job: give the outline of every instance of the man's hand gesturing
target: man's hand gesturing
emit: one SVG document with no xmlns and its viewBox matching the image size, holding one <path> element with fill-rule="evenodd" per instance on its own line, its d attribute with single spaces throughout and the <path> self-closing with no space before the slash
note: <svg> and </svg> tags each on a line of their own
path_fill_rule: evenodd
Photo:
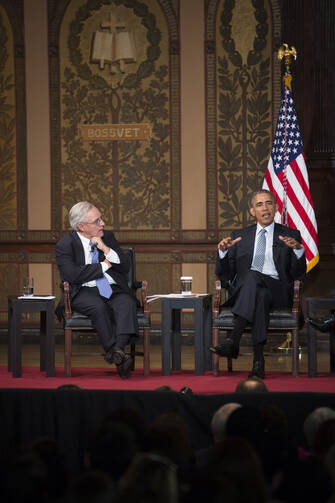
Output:
<svg viewBox="0 0 335 503">
<path fill-rule="evenodd" d="M 99 237 L 92 237 L 91 240 L 94 246 L 95 246 L 100 250 L 106 255 L 109 253 L 110 249 L 108 246 L 106 246 L 102 239 Z"/>
<path fill-rule="evenodd" d="M 291 248 L 298 250 L 302 248 L 302 245 L 292 237 L 279 235 L 279 239 L 283 241 L 285 244 Z"/>
<path fill-rule="evenodd" d="M 218 245 L 218 249 L 219 249 L 223 252 L 227 250 L 233 246 L 236 243 L 242 239 L 242 237 L 239 237 L 233 240 L 232 241 L 231 237 L 228 237 L 221 240 Z"/>
</svg>

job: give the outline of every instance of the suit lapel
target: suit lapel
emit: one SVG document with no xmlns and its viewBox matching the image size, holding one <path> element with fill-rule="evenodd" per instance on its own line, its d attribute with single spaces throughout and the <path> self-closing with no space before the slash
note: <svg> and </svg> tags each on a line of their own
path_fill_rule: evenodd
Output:
<svg viewBox="0 0 335 503">
<path fill-rule="evenodd" d="M 75 256 L 78 263 L 83 264 L 85 264 L 85 254 L 83 246 L 81 241 L 76 231 L 72 231 L 72 236 L 74 243 Z"/>
<path fill-rule="evenodd" d="M 280 230 L 279 226 L 275 223 L 273 237 L 273 259 L 277 269 L 278 271 L 278 267 L 277 266 L 280 253 L 281 243 L 279 239 L 280 231 Z"/>
<path fill-rule="evenodd" d="M 256 228 L 257 228 L 256 224 L 251 226 L 246 229 L 246 235 L 243 239 L 247 240 L 246 241 L 246 248 L 248 251 L 248 260 L 249 262 L 248 267 L 250 268 L 252 263 L 254 248 L 256 232 Z"/>
</svg>

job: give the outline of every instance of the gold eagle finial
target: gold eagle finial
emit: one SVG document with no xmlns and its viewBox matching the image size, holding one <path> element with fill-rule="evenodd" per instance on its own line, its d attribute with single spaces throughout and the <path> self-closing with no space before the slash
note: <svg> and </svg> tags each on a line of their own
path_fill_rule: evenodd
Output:
<svg viewBox="0 0 335 503">
<path fill-rule="evenodd" d="M 286 66 L 286 71 L 289 72 L 289 67 L 291 60 L 292 56 L 296 61 L 297 57 L 297 52 L 295 48 L 292 45 L 290 50 L 289 47 L 287 43 L 283 43 L 281 47 L 279 48 L 278 53 L 278 59 L 281 60 L 284 58 L 285 68 Z"/>
</svg>

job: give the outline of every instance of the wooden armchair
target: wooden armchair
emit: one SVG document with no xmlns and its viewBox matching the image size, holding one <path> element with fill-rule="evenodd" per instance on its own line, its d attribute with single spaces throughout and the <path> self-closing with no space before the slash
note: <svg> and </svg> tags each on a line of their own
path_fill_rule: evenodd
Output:
<svg viewBox="0 0 335 503">
<path fill-rule="evenodd" d="M 133 363 L 135 363 L 135 356 L 143 356 L 144 360 L 143 366 L 144 376 L 148 376 L 150 372 L 150 333 L 151 321 L 149 305 L 147 301 L 147 293 L 148 283 L 144 280 L 140 282 L 136 280 L 136 269 L 135 252 L 133 248 L 127 247 L 122 247 L 123 252 L 129 255 L 130 261 L 130 268 L 128 274 L 128 285 L 135 293 L 137 289 L 141 288 L 141 301 L 137 308 L 137 317 L 140 330 L 143 332 L 143 352 L 136 351 L 136 346 L 134 341 L 130 341 L 130 354 L 133 359 Z M 71 377 L 72 346 L 72 333 L 76 332 L 95 331 L 91 321 L 88 317 L 72 310 L 70 300 L 70 285 L 67 281 L 63 282 L 65 308 L 64 331 L 65 335 L 64 356 L 64 371 L 66 377 Z"/>
<path fill-rule="evenodd" d="M 303 323 L 303 319 L 300 305 L 301 287 L 301 282 L 297 280 L 294 284 L 293 304 L 292 309 L 281 310 L 275 309 L 270 312 L 269 332 L 277 332 L 290 331 L 292 334 L 292 376 L 298 377 L 298 358 L 299 354 L 298 333 Z M 212 345 L 216 347 L 219 343 L 219 331 L 221 330 L 226 332 L 233 329 L 233 318 L 234 316 L 229 307 L 223 307 L 221 304 L 221 298 L 222 290 L 224 290 L 225 298 L 228 298 L 228 285 L 223 289 L 219 280 L 216 280 L 216 292 L 213 305 L 212 318 Z M 213 353 L 212 358 L 212 367 L 214 376 L 218 376 L 219 360 L 219 356 Z M 232 372 L 232 359 L 227 357 L 228 372 Z M 246 330 L 250 329 L 250 325 Z"/>
</svg>

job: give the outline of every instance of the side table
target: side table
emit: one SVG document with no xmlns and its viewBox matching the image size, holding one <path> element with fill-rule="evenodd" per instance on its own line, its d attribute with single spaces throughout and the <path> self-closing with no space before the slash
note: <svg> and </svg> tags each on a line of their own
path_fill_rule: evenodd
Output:
<svg viewBox="0 0 335 503">
<path fill-rule="evenodd" d="M 317 377 L 317 329 L 308 323 L 307 335 L 308 337 L 308 377 Z M 330 310 L 335 309 L 335 297 L 330 298 L 321 298 L 311 297 L 306 299 L 307 309 L 307 318 L 316 318 L 319 310 L 324 311 L 324 316 L 328 315 Z M 330 364 L 330 372 L 335 373 L 335 327 L 329 333 L 329 342 Z"/>
<path fill-rule="evenodd" d="M 172 370 L 180 370 L 181 366 L 181 323 L 180 321 L 181 309 L 190 308 L 194 309 L 194 343 L 195 365 L 195 375 L 203 375 L 205 370 L 211 370 L 211 355 L 209 349 L 211 342 L 211 324 L 212 296 L 208 294 L 204 295 L 175 297 L 162 297 L 162 375 L 170 375 L 170 362 L 171 342 L 172 344 Z M 172 341 L 171 338 L 171 330 L 172 332 Z"/>
<path fill-rule="evenodd" d="M 23 312 L 40 312 L 40 371 L 46 371 L 46 377 L 55 377 L 55 347 L 54 324 L 54 312 L 55 302 L 54 298 L 28 297 L 30 298 L 8 297 L 8 371 L 13 373 L 13 377 L 17 378 L 22 376 L 22 341 L 21 316 Z"/>
</svg>

